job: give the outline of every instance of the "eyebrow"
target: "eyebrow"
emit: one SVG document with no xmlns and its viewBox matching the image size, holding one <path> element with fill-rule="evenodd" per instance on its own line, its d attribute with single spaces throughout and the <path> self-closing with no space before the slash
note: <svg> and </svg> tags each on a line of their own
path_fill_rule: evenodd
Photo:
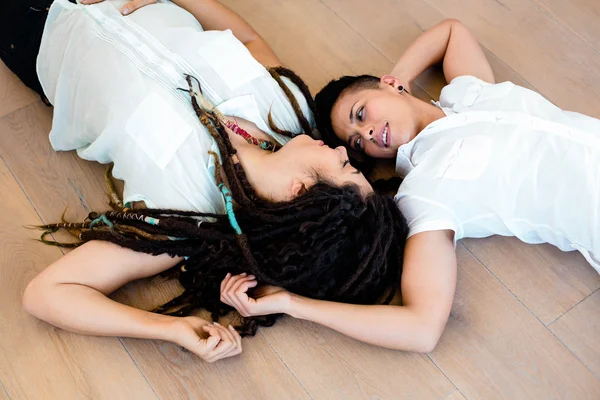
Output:
<svg viewBox="0 0 600 400">
<path fill-rule="evenodd" d="M 354 115 L 353 110 L 356 105 L 358 102 L 359 101 L 355 102 L 352 106 L 350 111 L 349 118 L 351 124 L 354 123 Z"/>
</svg>

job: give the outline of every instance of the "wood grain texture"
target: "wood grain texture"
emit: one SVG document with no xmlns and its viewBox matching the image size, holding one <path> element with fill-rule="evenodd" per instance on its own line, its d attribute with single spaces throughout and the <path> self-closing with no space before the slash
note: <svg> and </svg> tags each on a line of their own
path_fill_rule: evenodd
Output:
<svg viewBox="0 0 600 400">
<path fill-rule="evenodd" d="M 440 400 L 466 400 L 466 399 L 459 390 L 456 390 L 447 396 Z"/>
<path fill-rule="evenodd" d="M 588 367 L 596 377 L 600 379 L 600 291 L 597 291 L 588 297 L 575 307 L 549 326 L 550 330 Z"/>
<path fill-rule="evenodd" d="M 550 323 L 583 299 L 595 290 L 600 287 L 600 276 L 578 252 L 565 253 L 550 245 L 528 245 L 515 238 L 496 237 L 481 239 L 467 239 L 462 242 L 475 256 L 482 263 L 531 311 L 546 325 Z"/>
<path fill-rule="evenodd" d="M 449 322 L 438 346 L 431 354 L 431 358 L 467 399 L 596 399 L 600 389 L 600 383 L 573 354 L 568 351 L 557 338 L 520 303 L 467 251 L 459 244 L 457 251 L 459 270 L 457 292 Z"/>
<path fill-rule="evenodd" d="M 560 0 L 533 0 L 537 5 L 550 14 L 551 17 L 566 27 L 585 42 L 592 46 L 596 51 L 600 51 L 600 24 L 597 22 L 600 21 L 600 2 L 593 0 L 572 0 L 568 1 Z"/>
<path fill-rule="evenodd" d="M 0 117 L 20 108 L 39 100 L 39 98 L 35 92 L 25 86 L 8 68 L 0 59 Z"/>
<path fill-rule="evenodd" d="M 271 346 L 304 386 L 314 399 L 367 399 L 371 398 L 386 399 L 438 399 L 451 392 L 455 388 L 425 355 L 406 353 L 379 348 L 356 341 L 321 326 L 308 322 L 286 318 L 273 329 L 265 329 L 262 333 Z"/>
</svg>

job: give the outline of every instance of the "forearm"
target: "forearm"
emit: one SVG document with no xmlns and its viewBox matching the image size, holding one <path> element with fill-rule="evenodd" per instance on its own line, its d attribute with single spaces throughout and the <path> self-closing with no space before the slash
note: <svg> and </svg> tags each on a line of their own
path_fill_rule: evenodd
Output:
<svg viewBox="0 0 600 400">
<path fill-rule="evenodd" d="M 424 32 L 409 47 L 403 54 L 393 69 L 391 75 L 400 79 L 409 84 L 413 81 L 430 66 L 438 64 L 442 62 L 449 44 L 453 26 L 459 22 L 455 20 L 445 20 Z"/>
<path fill-rule="evenodd" d="M 288 314 L 296 318 L 308 320 L 326 326 L 352 338 L 371 344 L 392 349 L 409 351 L 426 352 L 432 351 L 440 336 L 445 324 L 434 323 L 422 314 L 406 307 L 382 305 L 357 305 L 329 302 L 292 295 L 290 299 Z"/>
<path fill-rule="evenodd" d="M 199 22 L 202 26 L 204 30 L 223 30 L 230 29 L 236 38 L 245 44 L 258 39 L 262 40 L 258 34 L 244 19 L 228 8 L 214 0 L 173 0 L 173 2 L 192 14 Z"/>
<path fill-rule="evenodd" d="M 170 336 L 171 327 L 176 318 L 152 313 L 121 304 L 112 300 L 96 290 L 86 286 L 75 284 L 54 284 L 47 287 L 28 287 L 24 299 L 24 306 L 29 313 L 51 324 L 63 329 L 80 334 L 102 336 L 118 336 L 149 339 L 172 340 Z"/>
</svg>

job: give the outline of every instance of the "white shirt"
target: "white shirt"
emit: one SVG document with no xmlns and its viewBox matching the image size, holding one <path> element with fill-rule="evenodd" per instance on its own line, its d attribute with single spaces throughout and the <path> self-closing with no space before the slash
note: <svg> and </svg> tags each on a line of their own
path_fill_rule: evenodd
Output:
<svg viewBox="0 0 600 400">
<path fill-rule="evenodd" d="M 410 235 L 433 230 L 453 230 L 456 240 L 466 237 L 478 238 L 493 235 L 515 236 L 527 243 L 551 243 L 564 251 L 579 250 L 600 273 L 600 150 L 600 120 L 576 113 L 563 111 L 537 93 L 509 82 L 490 84 L 469 76 L 456 78 L 443 89 L 438 104 L 447 116 L 430 124 L 410 142 L 400 147 L 397 156 L 396 171 L 405 178 L 395 198 L 409 223 Z"/>
<path fill-rule="evenodd" d="M 82 158 L 103 163 L 114 162 L 114 176 L 125 181 L 124 201 L 145 201 L 148 207 L 194 210 L 212 213 L 224 213 L 223 199 L 214 181 L 214 162 L 208 151 L 218 152 L 216 145 L 193 111 L 189 94 L 176 88 L 188 88 L 184 74 L 195 76 L 201 81 L 203 93 L 223 114 L 240 117 L 251 121 L 282 145 L 289 139 L 271 131 L 266 120 L 270 110 L 278 127 L 294 132 L 302 132 L 301 127 L 287 97 L 269 73 L 229 31 L 204 31 L 193 15 L 167 1 L 142 8 L 124 18 L 118 10 L 126 1 L 109 1 L 90 6 L 76 5 L 64 0 L 56 0 L 51 7 L 43 36 L 37 63 L 38 75 L 47 97 L 55 107 L 50 140 L 56 150 L 76 150 Z M 313 118 L 299 89 L 287 79 L 283 78 L 296 97 L 304 113 L 312 124 Z"/>
</svg>

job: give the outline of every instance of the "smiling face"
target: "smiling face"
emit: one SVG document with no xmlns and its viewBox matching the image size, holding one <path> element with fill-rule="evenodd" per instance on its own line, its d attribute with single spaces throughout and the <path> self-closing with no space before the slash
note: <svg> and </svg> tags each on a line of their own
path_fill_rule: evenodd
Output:
<svg viewBox="0 0 600 400">
<path fill-rule="evenodd" d="M 333 107 L 331 114 L 332 127 L 336 136 L 348 146 L 375 158 L 394 158 L 399 147 L 411 141 L 419 132 L 419 126 L 417 114 L 412 96 L 399 90 L 397 86 L 382 80 L 378 88 L 349 88 L 343 91 Z"/>
</svg>

